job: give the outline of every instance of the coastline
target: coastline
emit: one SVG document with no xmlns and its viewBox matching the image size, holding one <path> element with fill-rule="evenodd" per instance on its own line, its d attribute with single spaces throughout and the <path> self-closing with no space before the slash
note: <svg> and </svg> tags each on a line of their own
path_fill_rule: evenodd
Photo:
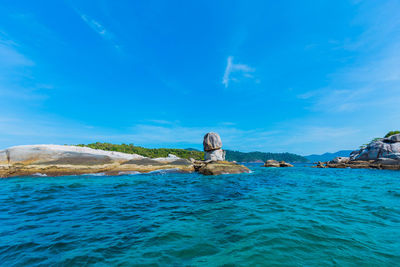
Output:
<svg viewBox="0 0 400 267">
<path fill-rule="evenodd" d="M 161 170 L 174 169 L 178 172 L 189 173 L 196 171 L 206 175 L 217 175 L 227 173 L 237 173 L 250 172 L 247 167 L 232 162 L 222 161 L 199 161 L 183 159 L 171 154 L 167 157 L 157 158 L 149 158 L 140 155 L 94 149 L 85 147 L 54 145 L 27 145 L 13 147 L 0 151 L 0 177 L 31 176 L 37 174 L 49 176 L 53 176 L 76 175 L 101 173 L 105 175 L 121 175 L 128 172 L 148 173 Z"/>
</svg>

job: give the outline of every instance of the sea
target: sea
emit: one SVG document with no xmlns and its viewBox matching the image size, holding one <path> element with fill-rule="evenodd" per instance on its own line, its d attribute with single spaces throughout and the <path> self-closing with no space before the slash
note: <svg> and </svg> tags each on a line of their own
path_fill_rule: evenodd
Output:
<svg viewBox="0 0 400 267">
<path fill-rule="evenodd" d="M 0 179 L 0 266 L 400 266 L 400 171 L 359 169 L 317 169 L 302 164 L 291 168 L 265 168 L 257 164 L 249 164 L 252 173 L 245 174 L 210 176 L 177 173 L 172 170 L 140 174 L 134 173 L 118 176 L 93 175 L 48 177 L 41 175 Z"/>
</svg>

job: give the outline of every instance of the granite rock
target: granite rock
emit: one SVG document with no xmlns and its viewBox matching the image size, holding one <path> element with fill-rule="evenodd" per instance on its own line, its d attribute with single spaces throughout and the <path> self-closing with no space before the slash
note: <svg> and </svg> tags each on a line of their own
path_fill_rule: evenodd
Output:
<svg viewBox="0 0 400 267">
<path fill-rule="evenodd" d="M 204 151 L 210 151 L 220 149 L 222 148 L 222 142 L 220 137 L 219 134 L 212 132 L 208 132 L 204 137 L 203 141 L 203 145 Z"/>
<path fill-rule="evenodd" d="M 205 151 L 205 153 L 204 160 L 209 161 L 207 160 L 216 161 L 224 161 L 225 159 L 225 151 L 221 149 L 218 149 L 210 151 Z"/>
<path fill-rule="evenodd" d="M 197 164 L 195 163 L 194 167 L 196 171 L 204 175 L 215 175 L 228 174 L 232 174 L 249 173 L 250 171 L 247 167 L 232 162 L 222 161 L 216 161 L 208 162 L 200 161 L 202 162 L 197 162 Z"/>
</svg>

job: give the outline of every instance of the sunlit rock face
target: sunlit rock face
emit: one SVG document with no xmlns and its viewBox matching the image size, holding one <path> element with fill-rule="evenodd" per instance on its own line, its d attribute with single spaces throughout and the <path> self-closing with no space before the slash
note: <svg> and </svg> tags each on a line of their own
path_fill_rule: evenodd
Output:
<svg viewBox="0 0 400 267">
<path fill-rule="evenodd" d="M 207 133 L 204 137 L 203 144 L 204 151 L 210 151 L 223 148 L 222 147 L 222 142 L 220 137 L 219 134 L 213 132 L 209 132 L 211 133 Z"/>
<path fill-rule="evenodd" d="M 218 161 L 224 161 L 225 159 L 225 151 L 221 149 L 217 149 L 217 150 L 210 151 L 206 151 L 205 154 L 205 160 Z"/>
<path fill-rule="evenodd" d="M 203 144 L 203 146 L 205 153 L 205 160 L 218 161 L 224 161 L 225 159 L 225 151 L 222 150 L 222 142 L 220 137 L 217 133 L 212 132 L 208 133 L 204 136 Z"/>
<path fill-rule="evenodd" d="M 218 161 L 206 162 L 203 161 L 195 163 L 194 167 L 196 171 L 204 175 L 215 175 L 230 174 L 249 173 L 250 171 L 247 167 L 243 166 L 236 163 L 224 161 Z"/>
<path fill-rule="evenodd" d="M 365 147 L 359 150 L 353 151 L 350 155 L 350 160 L 376 160 L 382 158 L 400 159 L 400 134 L 390 136 L 389 138 L 384 138 L 380 140 L 375 141 L 369 144 Z"/>
<path fill-rule="evenodd" d="M 188 160 L 179 158 L 174 155 L 170 155 L 164 158 L 157 158 L 153 159 L 134 154 L 100 150 L 85 147 L 54 145 L 27 145 L 25 146 L 16 146 L 0 151 L 0 177 L 23 176 L 27 176 L 39 173 L 43 175 L 53 176 L 68 175 L 77 175 L 91 173 L 104 173 L 108 175 L 119 175 L 120 173 L 135 172 L 144 173 L 157 170 L 174 169 L 185 172 L 194 172 L 193 163 Z"/>
<path fill-rule="evenodd" d="M 263 166 L 264 167 L 293 167 L 293 165 L 284 161 L 281 161 L 279 162 L 275 160 L 267 160 Z"/>
</svg>

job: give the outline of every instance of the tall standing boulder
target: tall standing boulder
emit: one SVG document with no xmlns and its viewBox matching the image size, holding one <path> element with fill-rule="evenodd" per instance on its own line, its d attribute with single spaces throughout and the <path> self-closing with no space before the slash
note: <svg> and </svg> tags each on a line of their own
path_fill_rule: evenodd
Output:
<svg viewBox="0 0 400 267">
<path fill-rule="evenodd" d="M 220 137 L 219 134 L 213 132 L 209 132 L 211 133 L 207 133 L 204 137 L 203 144 L 204 151 L 210 151 L 220 149 L 222 148 L 222 142 Z"/>
<path fill-rule="evenodd" d="M 205 134 L 203 141 L 203 146 L 205 153 L 205 160 L 218 161 L 224 161 L 225 159 L 225 151 L 222 150 L 222 142 L 220 136 L 216 133 L 212 132 Z"/>
</svg>

